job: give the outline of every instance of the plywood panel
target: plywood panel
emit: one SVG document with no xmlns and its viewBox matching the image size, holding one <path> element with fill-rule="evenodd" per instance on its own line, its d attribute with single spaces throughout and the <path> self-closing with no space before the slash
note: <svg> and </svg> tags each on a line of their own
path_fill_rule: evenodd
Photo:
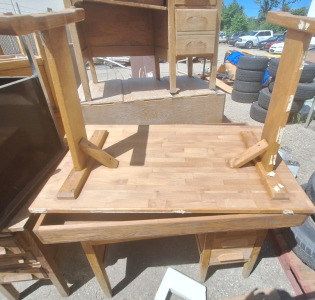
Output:
<svg viewBox="0 0 315 300">
<path fill-rule="evenodd" d="M 86 13 L 86 17 L 81 27 L 83 30 L 87 46 L 91 47 L 110 46 L 153 46 L 153 22 L 152 11 L 147 9 L 111 5 L 105 4 L 84 2 L 79 5 L 84 8 Z"/>
</svg>

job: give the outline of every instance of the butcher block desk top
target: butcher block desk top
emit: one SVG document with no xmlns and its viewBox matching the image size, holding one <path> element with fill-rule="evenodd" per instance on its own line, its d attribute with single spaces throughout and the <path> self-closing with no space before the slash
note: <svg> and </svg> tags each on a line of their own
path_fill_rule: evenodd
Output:
<svg viewBox="0 0 315 300">
<path fill-rule="evenodd" d="M 156 212 L 232 214 L 241 213 L 257 214 L 264 213 L 277 214 L 281 213 L 310 214 L 314 211 L 314 207 L 285 164 L 281 162 L 276 171 L 290 195 L 289 200 L 271 200 L 267 193 L 254 165 L 248 164 L 238 169 L 231 169 L 228 164 L 228 160 L 246 150 L 240 131 L 253 131 L 260 138 L 262 128 L 258 127 L 231 125 L 154 125 L 130 126 L 88 125 L 87 132 L 90 137 L 95 129 L 105 129 L 109 131 L 109 135 L 104 145 L 104 149 L 119 160 L 119 167 L 115 169 L 110 169 L 96 163 L 79 197 L 74 200 L 57 199 L 58 192 L 73 166 L 70 154 L 65 157 L 34 202 L 29 208 L 31 213 L 84 213 L 129 212 L 137 213 L 146 212 Z"/>
</svg>

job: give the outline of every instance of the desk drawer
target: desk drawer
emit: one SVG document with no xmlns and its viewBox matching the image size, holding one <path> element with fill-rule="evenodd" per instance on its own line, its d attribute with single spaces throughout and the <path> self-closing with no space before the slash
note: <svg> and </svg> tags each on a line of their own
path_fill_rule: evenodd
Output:
<svg viewBox="0 0 315 300">
<path fill-rule="evenodd" d="M 195 55 L 193 56 L 210 54 L 214 52 L 215 39 L 215 35 L 177 35 L 176 40 L 176 54 L 179 55 Z"/>
<path fill-rule="evenodd" d="M 255 243 L 257 235 L 256 231 L 239 231 L 237 232 L 230 232 L 216 233 L 215 236 L 212 247 L 214 249 L 227 249 L 231 248 L 248 247 L 253 247 Z"/>
<path fill-rule="evenodd" d="M 241 248 L 221 249 L 213 249 L 211 252 L 210 260 L 209 265 L 226 264 L 230 263 L 234 263 L 248 261 L 252 252 L 253 248 L 252 247 L 249 247 L 245 248 Z"/>
<path fill-rule="evenodd" d="M 176 23 L 176 32 L 186 32 L 207 31 L 216 31 L 217 15 L 217 9 L 176 9 L 175 17 Z"/>
</svg>

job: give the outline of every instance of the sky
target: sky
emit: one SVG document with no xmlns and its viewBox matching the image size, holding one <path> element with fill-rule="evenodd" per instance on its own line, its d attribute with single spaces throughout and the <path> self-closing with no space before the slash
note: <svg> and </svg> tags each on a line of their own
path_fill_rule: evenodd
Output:
<svg viewBox="0 0 315 300">
<path fill-rule="evenodd" d="M 258 15 L 259 7 L 255 2 L 254 0 L 237 0 L 237 1 L 240 5 L 244 7 L 244 11 L 247 16 L 250 17 L 257 17 Z M 304 7 L 304 6 L 308 9 L 309 9 L 311 2 L 311 0 L 299 0 L 295 3 L 290 5 L 291 8 L 294 9 L 302 7 Z M 225 5 L 227 6 L 234 0 L 224 0 Z"/>
<path fill-rule="evenodd" d="M 57 11 L 63 8 L 63 0 L 0 0 L 0 13 L 9 12 L 7 11 L 12 11 L 12 4 L 18 2 L 22 13 L 43 12 L 47 11 L 47 8 L 51 8 L 56 11 Z M 254 0 L 236 0 L 240 5 L 244 7 L 245 14 L 249 17 L 257 17 L 258 15 L 259 7 Z M 296 9 L 294 8 L 299 8 L 305 6 L 308 10 L 312 0 L 298 0 L 295 4 L 291 4 L 291 8 Z M 226 5 L 230 4 L 234 0 L 224 0 Z"/>
</svg>

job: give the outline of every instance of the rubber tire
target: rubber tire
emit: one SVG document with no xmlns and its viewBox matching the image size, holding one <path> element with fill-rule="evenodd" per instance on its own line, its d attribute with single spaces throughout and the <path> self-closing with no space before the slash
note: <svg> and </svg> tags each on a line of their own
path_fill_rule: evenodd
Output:
<svg viewBox="0 0 315 300">
<path fill-rule="evenodd" d="M 306 192 L 309 197 L 314 204 L 315 206 L 315 173 L 314 171 L 310 178 L 305 189 Z M 315 214 L 315 213 L 313 214 L 314 216 Z"/>
<path fill-rule="evenodd" d="M 312 82 L 315 76 L 315 63 L 309 62 L 305 62 L 299 82 L 304 83 Z M 272 58 L 267 69 L 271 77 L 276 77 L 277 72 L 280 59 L 278 58 Z"/>
<path fill-rule="evenodd" d="M 271 93 L 270 93 L 268 88 L 265 88 L 261 90 L 259 94 L 258 101 L 259 106 L 267 110 L 268 110 L 269 105 L 271 97 Z"/>
<path fill-rule="evenodd" d="M 253 42 L 251 41 L 247 41 L 245 44 L 245 48 L 248 49 L 252 49 L 253 47 Z"/>
<path fill-rule="evenodd" d="M 294 99 L 296 101 L 304 101 L 310 99 L 312 99 L 315 95 L 315 81 L 314 81 L 310 83 L 299 83 L 297 87 L 296 93 Z M 272 92 L 274 87 L 274 81 L 270 83 L 268 87 L 270 92 Z"/>
<path fill-rule="evenodd" d="M 250 109 L 250 117 L 254 120 L 259 122 L 264 123 L 267 115 L 267 110 L 266 110 L 258 105 L 258 101 L 254 102 L 253 102 Z"/>
<path fill-rule="evenodd" d="M 236 72 L 236 80 L 251 82 L 262 82 L 265 74 L 265 72 L 263 71 L 249 70 L 245 70 L 238 68 Z"/>
<path fill-rule="evenodd" d="M 258 101 L 259 106 L 267 110 L 268 110 L 270 102 L 271 96 L 272 95 L 269 90 L 268 88 L 265 88 L 261 90 L 259 94 Z M 301 109 L 303 107 L 304 103 L 303 101 L 293 101 L 292 106 L 290 112 L 292 114 L 298 113 Z"/>
<path fill-rule="evenodd" d="M 292 227 L 289 229 L 284 231 L 284 236 L 290 247 L 297 256 L 307 265 L 312 269 L 315 270 L 315 223 L 312 217 L 308 217 L 306 221 L 302 226 L 296 227 Z"/>
<path fill-rule="evenodd" d="M 251 93 L 255 93 L 260 91 L 262 87 L 262 83 L 260 82 L 253 82 L 236 80 L 234 82 L 233 89 L 238 90 L 236 91 Z"/>
<path fill-rule="evenodd" d="M 261 56 L 242 56 L 239 58 L 238 67 L 238 68 L 246 70 L 256 70 L 265 71 L 267 67 L 269 60 L 267 57 Z"/>
<path fill-rule="evenodd" d="M 258 91 L 257 93 L 251 93 L 241 92 L 234 89 L 232 91 L 231 98 L 233 101 L 241 103 L 251 103 L 255 101 L 257 101 L 259 95 Z"/>
</svg>

